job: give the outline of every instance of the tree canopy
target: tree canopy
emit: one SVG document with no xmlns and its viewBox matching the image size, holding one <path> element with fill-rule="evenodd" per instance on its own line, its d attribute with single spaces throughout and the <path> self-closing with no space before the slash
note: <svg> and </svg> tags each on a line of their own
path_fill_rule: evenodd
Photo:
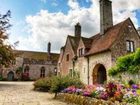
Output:
<svg viewBox="0 0 140 105">
<path fill-rule="evenodd" d="M 0 16 L 0 64 L 5 66 L 9 66 L 12 62 L 14 60 L 14 56 L 13 51 L 11 46 L 5 43 L 5 40 L 8 39 L 8 35 L 7 31 L 11 26 L 10 22 L 11 14 L 10 10 L 8 11 L 7 12 L 7 13 L 3 15 L 1 13 Z"/>
</svg>

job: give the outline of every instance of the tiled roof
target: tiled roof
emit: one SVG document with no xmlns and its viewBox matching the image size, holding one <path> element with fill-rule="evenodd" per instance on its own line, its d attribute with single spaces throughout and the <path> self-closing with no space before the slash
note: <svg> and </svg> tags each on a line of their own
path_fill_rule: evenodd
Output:
<svg viewBox="0 0 140 105">
<path fill-rule="evenodd" d="M 68 37 L 72 46 L 74 53 L 76 54 L 79 42 L 80 38 L 79 40 L 79 37 L 71 36 L 69 35 Z"/>
<path fill-rule="evenodd" d="M 86 48 L 90 48 L 92 43 L 92 40 L 93 39 L 89 38 L 82 37 L 82 40 Z"/>
<path fill-rule="evenodd" d="M 43 60 L 48 60 L 48 53 L 46 52 L 42 52 L 30 51 L 16 50 L 14 50 L 14 54 L 15 52 L 16 56 L 20 56 L 20 57 L 32 59 Z M 51 60 L 56 61 L 58 61 L 59 55 L 60 54 L 52 53 L 51 54 Z"/>
<path fill-rule="evenodd" d="M 108 50 L 109 50 L 109 49 L 112 45 L 113 43 L 117 38 L 121 29 L 123 26 L 125 22 L 130 21 L 129 17 L 128 19 L 120 23 L 115 25 L 109 29 L 107 31 L 104 35 L 100 35 L 100 33 L 94 36 L 90 37 L 90 39 L 92 39 L 91 49 L 89 51 L 86 55 L 90 55 L 101 52 Z"/>
</svg>

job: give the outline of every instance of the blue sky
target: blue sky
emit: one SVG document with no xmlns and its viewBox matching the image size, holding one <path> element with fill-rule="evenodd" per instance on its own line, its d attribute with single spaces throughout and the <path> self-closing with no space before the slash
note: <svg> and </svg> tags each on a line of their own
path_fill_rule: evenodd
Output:
<svg viewBox="0 0 140 105">
<path fill-rule="evenodd" d="M 73 34 L 74 24 L 75 26 L 76 22 L 80 22 L 83 27 L 83 35 L 88 37 L 92 35 L 93 35 L 99 31 L 99 5 L 98 0 L 1 0 L 0 7 L 0 13 L 4 14 L 7 10 L 11 10 L 12 14 L 11 22 L 13 26 L 11 27 L 9 40 L 12 45 L 15 41 L 19 41 L 19 46 L 18 44 L 17 49 L 25 50 L 29 50 L 46 51 L 47 47 L 47 44 L 50 40 L 52 43 L 52 49 L 54 52 L 58 52 L 61 46 L 64 45 L 66 37 L 69 34 Z M 131 17 L 131 18 L 134 23 L 136 27 L 140 26 L 140 5 L 139 0 L 127 0 L 118 0 L 113 2 L 114 24 L 119 22 L 127 18 L 127 17 Z M 118 12 L 122 10 L 126 10 L 123 14 Z M 121 3 L 122 1 L 126 2 L 126 5 Z"/>
<path fill-rule="evenodd" d="M 68 0 L 1 0 L 2 2 L 0 4 L 0 12 L 4 13 L 5 12 L 8 10 L 11 10 L 12 14 L 12 17 L 14 21 L 17 20 L 25 20 L 25 17 L 28 15 L 34 15 L 42 9 L 47 10 L 50 12 L 58 12 L 60 11 L 66 14 L 69 10 L 70 9 L 68 5 L 67 6 Z M 91 2 L 86 0 L 87 1 L 83 0 L 76 0 L 79 2 L 80 6 L 80 7 L 84 7 L 89 8 L 91 4 Z"/>
<path fill-rule="evenodd" d="M 138 24 L 140 27 L 140 9 L 136 11 L 136 16 L 138 20 Z"/>
</svg>

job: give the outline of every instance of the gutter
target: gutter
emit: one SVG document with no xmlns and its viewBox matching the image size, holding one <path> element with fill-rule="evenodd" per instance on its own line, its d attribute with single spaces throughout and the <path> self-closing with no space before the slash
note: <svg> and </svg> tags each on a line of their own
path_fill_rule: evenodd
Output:
<svg viewBox="0 0 140 105">
<path fill-rule="evenodd" d="M 89 57 L 87 57 L 88 67 L 87 66 L 88 74 L 87 78 L 88 80 L 88 86 L 89 84 L 89 78 L 90 80 L 89 71 Z"/>
</svg>

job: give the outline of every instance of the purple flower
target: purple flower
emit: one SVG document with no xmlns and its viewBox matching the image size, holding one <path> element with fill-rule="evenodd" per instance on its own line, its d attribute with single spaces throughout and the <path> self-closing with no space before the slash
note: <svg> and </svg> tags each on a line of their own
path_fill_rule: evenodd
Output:
<svg viewBox="0 0 140 105">
<path fill-rule="evenodd" d="M 138 86 L 135 84 L 133 84 L 132 87 L 134 89 L 138 89 Z"/>
<path fill-rule="evenodd" d="M 67 93 L 68 89 L 67 91 L 67 87 L 66 89 L 62 90 L 62 92 Z"/>
<path fill-rule="evenodd" d="M 133 94 L 136 98 L 137 94 L 135 91 Z"/>
<path fill-rule="evenodd" d="M 85 91 L 84 90 L 83 96 L 90 96 L 91 94 L 89 92 Z"/>
<path fill-rule="evenodd" d="M 132 93 L 136 93 L 136 90 L 134 89 L 133 88 Z"/>
<path fill-rule="evenodd" d="M 76 89 L 76 93 L 82 92 L 82 89 Z"/>
<path fill-rule="evenodd" d="M 130 88 L 127 88 L 127 91 L 130 91 Z"/>
<path fill-rule="evenodd" d="M 108 96 L 107 92 L 103 92 L 100 94 L 100 98 L 106 100 L 107 100 L 109 96 Z"/>
</svg>

